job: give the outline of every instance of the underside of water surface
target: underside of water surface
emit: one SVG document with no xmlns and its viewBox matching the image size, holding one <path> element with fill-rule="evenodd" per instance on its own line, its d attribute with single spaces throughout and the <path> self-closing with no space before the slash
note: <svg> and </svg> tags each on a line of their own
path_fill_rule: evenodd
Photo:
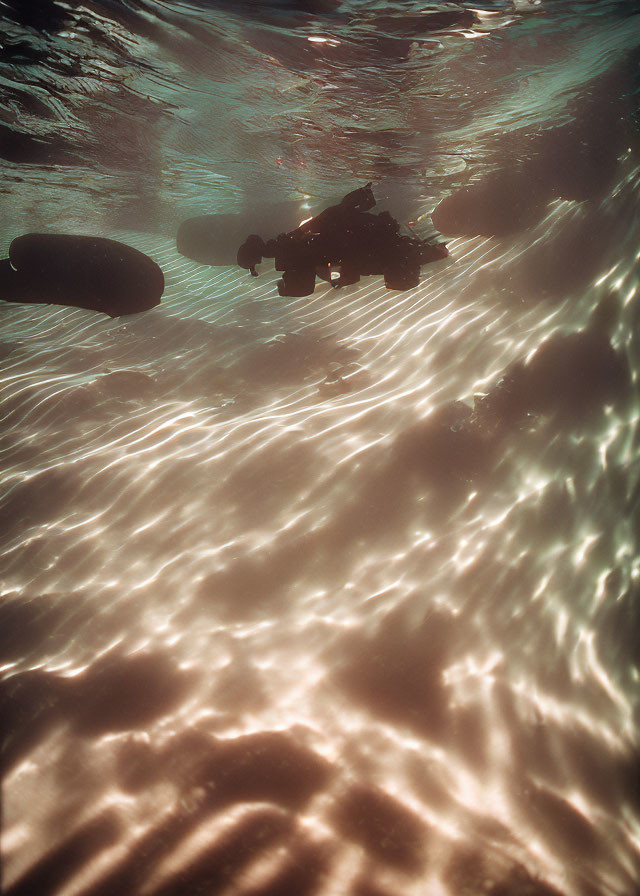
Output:
<svg viewBox="0 0 640 896">
<path fill-rule="evenodd" d="M 10 896 L 637 896 L 640 892 L 640 214 L 640 7 L 636 2 L 339 0 L 237 2 L 194 0 L 6 0 L 0 3 L 0 257 L 24 233 L 102 236 L 140 250 L 163 269 L 165 287 L 160 306 L 117 318 L 67 305 L 0 301 L 0 710 L 2 721 L 1 892 Z M 276 237 L 283 207 L 304 220 L 370 181 L 378 205 L 415 236 L 439 234 L 450 254 L 423 267 L 418 287 L 396 291 L 377 275 L 337 289 L 320 278 L 311 296 L 280 297 L 273 260 L 264 259 L 254 277 L 234 263 L 238 233 Z M 181 224 L 204 215 L 214 235 L 203 240 L 208 264 L 175 241 Z"/>
</svg>

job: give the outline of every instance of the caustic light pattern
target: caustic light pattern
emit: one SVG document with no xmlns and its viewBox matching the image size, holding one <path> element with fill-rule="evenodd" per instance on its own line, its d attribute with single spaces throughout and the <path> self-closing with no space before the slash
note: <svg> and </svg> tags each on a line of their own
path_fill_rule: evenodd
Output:
<svg viewBox="0 0 640 896">
<path fill-rule="evenodd" d="M 637 92 L 638 19 L 626 4 L 462 3 L 428 7 L 397 3 L 217 4 L 60 4 L 52 0 L 32 14 L 20 3 L 5 3 L 2 73 L 3 256 L 15 235 L 45 229 L 119 239 L 155 260 L 165 275 L 162 304 L 140 315 L 116 319 L 74 308 L 2 304 L 0 355 L 0 705 L 3 722 L 2 891 L 10 896 L 176 896 L 219 893 L 241 896 L 593 896 L 637 896 L 640 873 L 638 706 L 640 595 L 639 262 Z M 320 281 L 311 296 L 281 299 L 268 261 L 256 280 L 232 265 L 207 266 L 176 251 L 179 221 L 210 213 L 248 215 L 281 199 L 327 203 L 370 180 L 381 204 L 417 230 L 432 212 L 450 255 L 423 269 L 418 287 L 394 293 L 376 276 L 338 290 Z"/>
</svg>

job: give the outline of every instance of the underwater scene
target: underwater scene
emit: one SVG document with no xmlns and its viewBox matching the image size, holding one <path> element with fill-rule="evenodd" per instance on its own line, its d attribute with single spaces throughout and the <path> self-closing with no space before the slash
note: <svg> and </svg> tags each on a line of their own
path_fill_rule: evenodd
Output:
<svg viewBox="0 0 640 896">
<path fill-rule="evenodd" d="M 1 893 L 13 896 L 640 896 L 640 2 L 605 0 L 261 0 L 1 0 L 0 15 L 0 543 Z"/>
</svg>

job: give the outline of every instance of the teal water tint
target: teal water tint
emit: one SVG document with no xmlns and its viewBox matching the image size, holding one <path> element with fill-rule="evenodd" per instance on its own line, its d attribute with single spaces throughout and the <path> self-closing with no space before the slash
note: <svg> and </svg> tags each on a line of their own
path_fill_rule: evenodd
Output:
<svg viewBox="0 0 640 896">
<path fill-rule="evenodd" d="M 21 233 L 46 230 L 116 238 L 150 255 L 165 271 L 163 303 L 151 312 L 117 319 L 73 308 L 0 303 L 0 700 L 6 727 L 3 744 L 2 892 L 43 896 L 189 893 L 504 896 L 637 896 L 640 865 L 638 710 L 640 582 L 638 99 L 639 9 L 626 3 L 513 2 L 425 4 L 408 2 L 200 3 L 153 1 L 23 4 L 0 3 L 0 249 Z M 338 291 L 319 280 L 312 296 L 282 300 L 272 263 L 264 261 L 255 279 L 239 267 L 203 265 L 176 250 L 177 226 L 196 215 L 244 213 L 266 239 L 285 199 L 315 209 L 370 181 L 381 207 L 422 233 L 431 216 L 449 245 L 449 258 L 424 267 L 418 288 L 398 293 L 373 276 Z"/>
<path fill-rule="evenodd" d="M 542 14 L 533 4 L 515 16 L 512 4 L 492 4 L 469 24 L 464 9 L 449 8 L 454 24 L 443 30 L 431 30 L 421 6 L 389 6 L 384 14 L 368 4 L 344 4 L 326 15 L 293 14 L 264 7 L 259 17 L 251 4 L 236 9 L 215 5 L 153 4 L 130 8 L 117 4 L 66 9 L 50 3 L 59 16 L 41 14 L 47 30 L 8 20 L 4 45 L 4 151 L 9 189 L 22 164 L 46 168 L 46 181 L 28 198 L 30 180 L 16 182 L 23 196 L 19 209 L 32 202 L 46 221 L 48 201 L 72 222 L 88 215 L 78 197 L 112 229 L 129 223 L 172 233 L 176 222 L 193 212 L 234 209 L 257 196 L 266 200 L 297 197 L 309 191 L 334 196 L 372 178 L 393 190 L 408 186 L 413 196 L 432 196 L 451 184 L 439 173 L 452 165 L 449 131 L 458 131 L 472 114 L 490 118 L 507 101 L 510 128 L 551 125 L 584 84 L 609 69 L 633 48 L 638 22 L 624 13 L 629 5 L 576 7 L 556 3 Z M 477 138 L 464 144 L 465 158 L 483 162 Z M 66 199 L 71 184 L 76 202 Z M 523 80 L 533 81 L 528 95 Z"/>
</svg>

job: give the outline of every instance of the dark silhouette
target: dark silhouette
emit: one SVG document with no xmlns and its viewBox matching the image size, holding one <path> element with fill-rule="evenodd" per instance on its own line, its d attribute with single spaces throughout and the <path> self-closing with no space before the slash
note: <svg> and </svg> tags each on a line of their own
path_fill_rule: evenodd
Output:
<svg viewBox="0 0 640 896">
<path fill-rule="evenodd" d="M 564 124 L 519 135 L 504 136 L 501 145 L 501 157 L 509 159 L 509 163 L 460 188 L 440 201 L 431 216 L 435 227 L 448 236 L 486 236 L 503 237 L 521 233 L 540 222 L 552 201 L 559 199 L 576 202 L 600 203 L 614 187 L 619 173 L 618 158 L 630 147 L 637 147 L 637 132 L 629 123 L 635 108 L 628 95 L 630 75 L 625 63 L 593 82 L 586 95 L 569 103 L 570 120 Z M 573 248 L 559 247 L 554 237 L 551 255 L 565 266 L 573 258 Z M 545 269 L 548 263 L 537 259 L 533 262 L 536 269 Z M 596 239 L 593 246 L 598 248 L 602 240 Z M 591 214 L 600 211 L 594 206 Z"/>
<path fill-rule="evenodd" d="M 358 843 L 380 862 L 408 873 L 419 871 L 424 863 L 425 846 L 428 835 L 426 827 L 420 818 L 406 806 L 383 790 L 356 783 L 339 800 L 334 809 L 332 821 L 340 834 L 346 839 Z"/>
<path fill-rule="evenodd" d="M 44 234 L 30 233 L 14 239 L 9 247 L 9 258 L 0 260 L 0 299 L 11 302 L 41 304 L 56 304 L 98 311 L 113 317 L 146 311 L 159 304 L 164 288 L 164 278 L 161 268 L 150 258 L 141 252 L 123 243 L 105 238 L 64 234 Z"/>
<path fill-rule="evenodd" d="M 238 246 L 250 228 L 272 227 L 283 230 L 288 230 L 294 227 L 303 219 L 318 210 L 317 200 L 286 201 L 277 203 L 266 203 L 253 205 L 235 213 L 209 214 L 188 218 L 179 225 L 176 242 L 178 251 L 183 255 L 203 264 L 214 265 L 234 265 L 236 261 Z"/>
<path fill-rule="evenodd" d="M 390 213 L 367 214 L 376 203 L 370 183 L 346 195 L 339 204 L 330 207 L 292 231 L 265 242 L 260 236 L 252 233 L 238 250 L 237 263 L 257 276 L 256 266 L 265 257 L 274 257 L 276 270 L 284 272 L 277 290 L 281 296 L 298 297 L 310 295 L 314 292 L 316 274 L 336 287 L 357 283 L 362 275 L 383 274 L 387 289 L 407 290 L 418 285 L 421 265 L 444 258 L 448 255 L 445 244 L 399 234 L 400 226 Z"/>
</svg>

